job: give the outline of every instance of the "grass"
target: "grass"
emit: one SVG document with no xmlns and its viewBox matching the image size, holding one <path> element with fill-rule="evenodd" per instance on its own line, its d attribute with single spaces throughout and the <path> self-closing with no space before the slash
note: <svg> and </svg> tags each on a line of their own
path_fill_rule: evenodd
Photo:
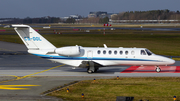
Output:
<svg viewBox="0 0 180 101">
<path fill-rule="evenodd" d="M 88 34 L 84 32 L 77 32 L 75 33 L 77 34 L 69 34 L 64 33 L 61 35 L 47 35 L 43 36 L 45 37 L 56 46 L 59 47 L 65 46 L 80 45 L 86 47 L 103 47 L 103 44 L 105 44 L 109 47 L 132 47 L 147 48 L 149 49 L 156 54 L 164 55 L 179 56 L 180 56 L 180 51 L 179 53 L 180 47 L 180 36 L 179 32 L 175 31 L 169 32 L 153 31 L 134 31 L 124 30 L 112 31 L 108 30 L 104 36 L 102 33 L 103 32 L 95 31 Z M 78 35 L 77 33 L 81 33 L 79 34 Z M 98 34 L 93 34 L 96 33 Z"/>
<path fill-rule="evenodd" d="M 80 82 L 68 87 L 63 88 L 59 91 L 55 91 L 48 95 L 50 96 L 54 96 L 62 98 L 68 100 L 87 101 L 115 101 L 117 96 L 121 96 L 134 97 L 134 101 L 138 101 L 141 99 L 144 101 L 148 100 L 151 101 L 173 101 L 173 96 L 177 96 L 177 100 L 175 101 L 179 101 L 180 99 L 179 94 L 180 96 L 180 78 L 178 77 L 135 77 L 137 78 L 133 78 L 107 79 L 103 79 L 97 80 L 94 82 L 93 80 L 89 80 L 81 81 Z M 83 92 L 85 96 L 84 99 L 80 97 Z M 69 88 L 69 93 L 66 92 L 67 88 Z"/>
<path fill-rule="evenodd" d="M 180 61 L 180 58 L 171 58 L 177 61 Z"/>
<path fill-rule="evenodd" d="M 179 28 L 180 26 L 179 24 L 172 23 L 170 24 L 171 23 L 164 24 L 166 23 L 162 24 L 160 23 L 154 24 L 156 23 L 152 24 L 153 23 L 147 24 L 142 24 L 136 23 L 138 24 L 133 23 L 135 24 L 132 24 L 128 23 L 130 24 L 123 23 L 121 24 L 112 24 L 111 28 L 112 27 L 126 27 L 130 28 L 128 27 L 135 28 L 141 28 L 139 27 L 143 26 L 143 28 Z M 56 26 L 65 27 L 104 27 L 104 24 L 99 24 L 95 23 L 87 24 L 80 23 L 80 24 L 63 23 L 59 24 L 54 23 L 52 24 L 38 24 L 36 25 L 47 26 L 51 25 L 52 27 Z M 35 25 L 37 24 L 33 24 L 31 25 Z"/>
<path fill-rule="evenodd" d="M 53 44 L 57 47 L 70 46 L 79 45 L 85 47 L 103 47 L 103 44 L 105 44 L 109 47 L 130 47 L 147 48 L 156 54 L 162 55 L 179 56 L 180 56 L 180 35 L 179 31 L 151 31 L 131 30 L 106 30 L 106 34 L 104 36 L 103 31 L 103 30 L 100 31 L 96 30 L 92 30 L 88 33 L 83 31 L 84 30 L 78 31 L 72 31 L 72 29 L 58 29 L 57 31 L 62 33 L 62 35 L 52 34 L 44 34 L 47 33 L 54 33 L 53 29 L 42 29 L 42 30 L 38 32 L 40 33 Z M 6 41 L 10 42 L 21 43 L 22 45 L 22 42 L 18 36 L 19 35 L 0 35 L 0 41 Z"/>
</svg>

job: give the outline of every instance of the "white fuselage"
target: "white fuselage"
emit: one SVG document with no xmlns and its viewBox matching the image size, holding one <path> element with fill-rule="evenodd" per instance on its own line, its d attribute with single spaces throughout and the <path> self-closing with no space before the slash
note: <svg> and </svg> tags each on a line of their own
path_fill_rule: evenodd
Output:
<svg viewBox="0 0 180 101">
<path fill-rule="evenodd" d="M 38 54 L 34 52 L 28 51 L 31 53 L 41 57 L 46 58 L 50 60 L 66 64 L 77 67 L 83 62 L 81 61 L 91 61 L 95 62 L 104 66 L 119 65 L 153 65 L 157 66 L 162 65 L 170 65 L 175 63 L 175 61 L 169 58 L 164 57 L 162 56 L 156 55 L 152 53 L 148 50 L 144 48 L 121 48 L 123 47 L 117 48 L 112 48 L 86 47 L 79 47 L 80 54 L 75 56 L 64 56 L 57 54 Z"/>
<path fill-rule="evenodd" d="M 99 67 L 115 65 L 150 65 L 157 66 L 157 67 L 155 71 L 160 72 L 160 68 L 158 66 L 161 65 L 170 65 L 175 63 L 175 61 L 169 58 L 157 55 L 154 54 L 145 48 L 121 48 L 123 47 L 115 48 L 108 48 L 104 43 L 104 47 L 98 48 L 100 47 L 90 47 L 72 46 L 57 48 L 42 36 L 32 28 L 30 26 L 26 25 L 12 25 L 17 33 L 28 49 L 28 52 L 35 55 L 54 61 L 58 62 L 77 67 L 88 68 L 87 71 L 89 73 L 96 72 L 99 68 Z"/>
</svg>

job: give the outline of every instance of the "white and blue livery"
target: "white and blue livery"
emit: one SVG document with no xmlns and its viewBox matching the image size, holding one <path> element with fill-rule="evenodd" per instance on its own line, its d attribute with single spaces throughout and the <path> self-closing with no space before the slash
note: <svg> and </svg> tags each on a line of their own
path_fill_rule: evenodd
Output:
<svg viewBox="0 0 180 101">
<path fill-rule="evenodd" d="M 108 48 L 104 43 L 104 47 L 84 47 L 76 45 L 77 46 L 69 46 L 65 47 L 57 48 L 37 32 L 29 26 L 27 25 L 12 25 L 17 33 L 24 43 L 28 49 L 28 52 L 34 55 L 53 61 L 77 67 L 87 68 L 87 72 L 90 73 L 96 72 L 99 68 L 100 67 L 110 66 L 117 65 L 151 65 L 156 66 L 156 71 L 160 73 L 161 70 L 159 66 L 170 65 L 175 63 L 176 62 L 172 59 L 158 55 L 156 55 L 147 49 L 145 48 L 125 48 L 121 47 L 117 48 Z"/>
</svg>

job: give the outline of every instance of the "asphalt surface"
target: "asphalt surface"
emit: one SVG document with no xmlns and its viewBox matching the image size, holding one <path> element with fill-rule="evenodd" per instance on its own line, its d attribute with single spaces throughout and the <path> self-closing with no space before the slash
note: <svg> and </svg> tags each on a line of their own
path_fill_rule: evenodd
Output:
<svg viewBox="0 0 180 101">
<path fill-rule="evenodd" d="M 3 101 L 50 101 L 54 100 L 55 101 L 62 100 L 57 98 L 42 95 L 41 93 L 56 87 L 58 86 L 62 86 L 69 83 L 74 81 L 89 80 L 97 79 L 114 78 L 117 76 L 124 77 L 142 77 L 146 76 L 147 77 L 158 76 L 179 77 L 179 73 L 119 73 L 121 72 L 128 68 L 130 66 L 120 66 L 108 67 L 100 68 L 100 69 L 97 73 L 89 74 L 86 71 L 86 69 L 80 68 L 72 69 L 72 67 L 58 63 L 54 63 L 48 60 L 44 59 L 31 55 L 26 52 L 27 48 L 22 44 L 11 43 L 5 42 L 0 42 L 0 100 Z M 180 65 L 180 61 L 177 61 L 174 65 L 178 66 Z"/>
</svg>

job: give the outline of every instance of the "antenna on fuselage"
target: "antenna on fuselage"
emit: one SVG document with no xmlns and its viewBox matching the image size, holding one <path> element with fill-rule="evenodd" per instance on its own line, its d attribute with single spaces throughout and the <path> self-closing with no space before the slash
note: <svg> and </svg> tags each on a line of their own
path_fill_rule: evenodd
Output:
<svg viewBox="0 0 180 101">
<path fill-rule="evenodd" d="M 103 44 L 105 49 L 106 48 L 107 48 L 106 44 Z"/>
</svg>

